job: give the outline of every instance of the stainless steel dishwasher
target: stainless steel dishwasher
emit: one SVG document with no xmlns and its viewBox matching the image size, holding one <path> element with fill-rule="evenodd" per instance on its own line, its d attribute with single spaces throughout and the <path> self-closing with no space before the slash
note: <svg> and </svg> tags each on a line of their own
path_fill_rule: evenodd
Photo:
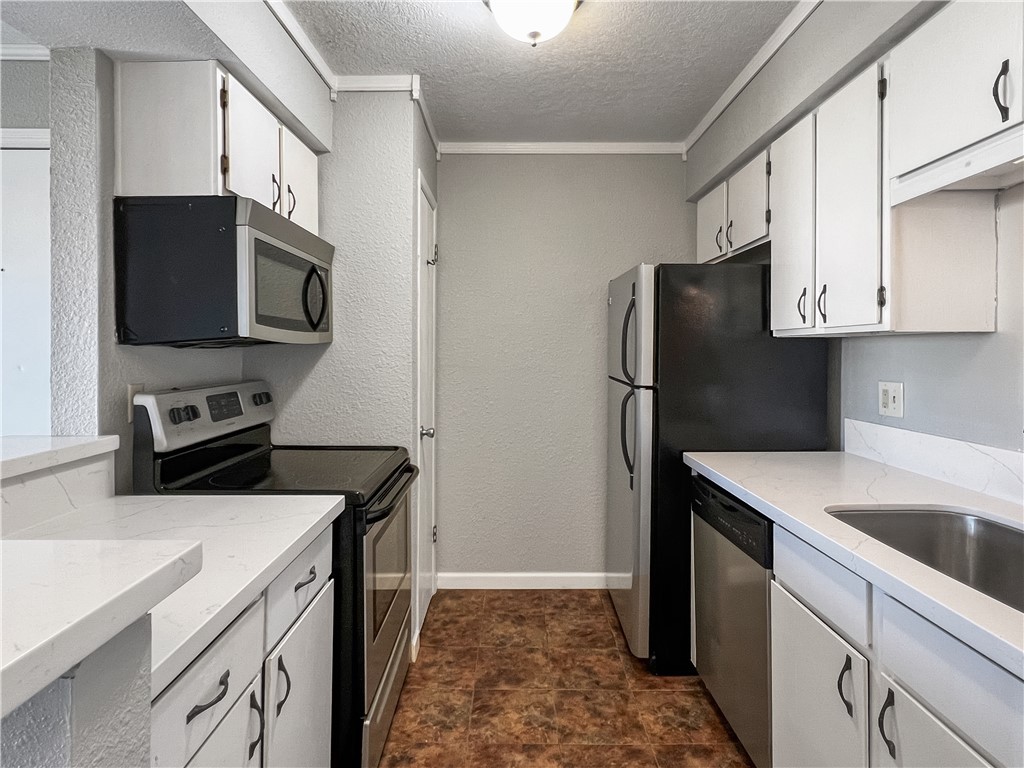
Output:
<svg viewBox="0 0 1024 768">
<path fill-rule="evenodd" d="M 700 476 L 695 476 L 693 486 L 694 591 L 696 627 L 696 667 L 703 681 L 757 768 L 771 768 L 771 718 L 769 596 L 773 559 L 772 522 Z"/>
</svg>

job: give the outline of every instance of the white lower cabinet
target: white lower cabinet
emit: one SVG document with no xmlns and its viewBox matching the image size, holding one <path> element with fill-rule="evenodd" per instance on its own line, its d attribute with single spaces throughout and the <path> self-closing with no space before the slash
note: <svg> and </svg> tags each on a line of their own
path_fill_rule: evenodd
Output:
<svg viewBox="0 0 1024 768">
<path fill-rule="evenodd" d="M 264 665 L 266 729 L 264 747 L 264 765 L 269 767 L 286 766 L 309 768 L 328 768 L 331 760 L 332 669 L 334 582 L 329 581 L 267 658 Z"/>
<path fill-rule="evenodd" d="M 262 700 L 262 676 L 258 675 L 232 707 L 211 735 L 188 764 L 188 768 L 256 768 L 262 765 L 262 746 L 264 730 L 264 720 Z"/>
<path fill-rule="evenodd" d="M 868 765 L 868 664 L 864 657 L 814 615 L 777 583 L 773 581 L 771 588 L 772 748 L 774 768 L 850 768 Z"/>
<path fill-rule="evenodd" d="M 989 764 L 888 676 L 882 672 L 873 683 L 872 699 L 878 712 L 876 719 L 877 730 L 872 739 L 872 765 L 905 768 L 992 768 Z"/>
</svg>

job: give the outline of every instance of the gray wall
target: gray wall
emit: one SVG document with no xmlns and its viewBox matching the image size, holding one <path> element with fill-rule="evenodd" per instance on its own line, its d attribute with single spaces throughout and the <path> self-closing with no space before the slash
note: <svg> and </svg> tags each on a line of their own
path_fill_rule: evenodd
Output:
<svg viewBox="0 0 1024 768">
<path fill-rule="evenodd" d="M 744 163 L 851 77 L 866 67 L 942 5 L 936 2 L 909 2 L 893 0 L 855 1 L 849 2 L 826 2 L 821 4 L 737 97 L 718 120 L 687 151 L 687 197 L 692 200 Z"/>
<path fill-rule="evenodd" d="M 49 61 L 21 61 L 7 60 L 0 62 L 0 128 L 49 128 Z"/>
<path fill-rule="evenodd" d="M 245 350 L 244 376 L 268 379 L 275 393 L 279 412 L 273 426 L 274 439 L 281 442 L 394 444 L 414 449 L 415 391 L 415 284 L 413 196 L 414 180 L 414 104 L 407 93 L 339 93 L 333 117 L 334 151 L 320 159 L 320 234 L 336 247 L 333 270 L 335 336 L 332 345 L 306 347 L 267 346 Z"/>
<path fill-rule="evenodd" d="M 443 256 L 438 275 L 438 550 L 439 572 L 604 572 L 606 421 L 606 282 L 640 262 L 694 261 L 695 206 L 683 202 L 686 166 L 675 156 L 603 156 L 445 155 L 439 165 L 439 241 Z"/>
<path fill-rule="evenodd" d="M 843 340 L 843 413 L 846 417 L 1018 451 L 1024 450 L 1024 358 L 1024 334 L 1022 316 L 1022 296 L 1024 281 L 1022 246 L 1024 185 L 1019 185 L 999 195 L 998 225 L 997 332 L 988 334 L 954 334 L 853 338 Z M 878 416 L 876 403 L 877 381 L 903 381 L 905 394 L 905 416 L 902 420 Z"/>
</svg>

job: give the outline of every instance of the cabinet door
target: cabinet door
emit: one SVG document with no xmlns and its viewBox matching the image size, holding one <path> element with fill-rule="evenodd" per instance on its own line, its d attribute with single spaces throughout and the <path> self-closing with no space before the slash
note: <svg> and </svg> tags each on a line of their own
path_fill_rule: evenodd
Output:
<svg viewBox="0 0 1024 768">
<path fill-rule="evenodd" d="M 315 234 L 318 234 L 318 156 L 287 129 L 282 127 L 282 172 L 285 189 L 283 211 L 289 219 Z"/>
<path fill-rule="evenodd" d="M 269 110 L 232 77 L 227 76 L 224 81 L 228 96 L 225 112 L 225 153 L 228 159 L 228 169 L 225 175 L 225 188 L 235 194 L 253 199 L 271 209 L 281 212 L 280 127 L 277 120 Z"/>
<path fill-rule="evenodd" d="M 329 768 L 331 755 L 332 673 L 334 584 L 332 579 L 321 591 L 266 660 L 264 668 L 266 733 L 264 749 L 264 764 L 269 767 Z"/>
<path fill-rule="evenodd" d="M 827 327 L 869 325 L 879 323 L 878 289 L 881 285 L 881 194 L 880 151 L 881 101 L 878 95 L 878 69 L 872 66 L 822 105 L 816 117 L 816 297 L 817 325 Z"/>
<path fill-rule="evenodd" d="M 814 133 L 813 116 L 807 116 L 772 144 L 771 209 L 771 326 L 773 330 L 809 328 L 814 327 Z"/>
<path fill-rule="evenodd" d="M 214 731 L 188 764 L 188 768 L 256 768 L 262 764 L 262 749 L 264 721 L 262 699 L 262 676 L 258 675 L 234 704 Z"/>
<path fill-rule="evenodd" d="M 767 212 L 768 208 L 768 190 L 769 178 L 767 172 L 768 153 L 763 151 L 728 180 L 726 242 L 729 249 L 735 251 L 768 234 Z"/>
<path fill-rule="evenodd" d="M 1022 121 L 1024 106 L 1022 95 L 1022 59 L 1024 55 L 1024 4 L 1017 2 L 961 2 L 952 3 L 927 22 L 891 52 L 889 63 L 890 133 L 890 176 L 898 176 L 974 143 Z M 1001 75 L 1004 61 L 1007 67 L 1006 75 Z"/>
<path fill-rule="evenodd" d="M 771 583 L 772 748 L 774 765 L 778 768 L 851 768 L 868 765 L 868 701 L 867 660 L 809 611 L 776 582 Z"/>
<path fill-rule="evenodd" d="M 873 692 L 872 699 L 878 711 L 876 730 L 872 735 L 872 765 L 905 768 L 990 768 L 990 764 L 983 759 L 904 690 L 883 673 L 878 676 L 880 684 Z"/>
<path fill-rule="evenodd" d="M 724 182 L 700 199 L 697 204 L 697 259 L 699 263 L 705 263 L 725 254 L 727 249 L 725 235 L 726 213 L 726 183 Z"/>
</svg>

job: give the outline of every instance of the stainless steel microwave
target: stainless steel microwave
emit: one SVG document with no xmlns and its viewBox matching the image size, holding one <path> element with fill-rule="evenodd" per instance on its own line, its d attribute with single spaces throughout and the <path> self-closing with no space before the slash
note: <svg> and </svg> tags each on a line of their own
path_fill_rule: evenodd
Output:
<svg viewBox="0 0 1024 768">
<path fill-rule="evenodd" d="M 216 347 L 272 342 L 300 344 L 328 343 L 333 340 L 331 269 L 334 247 L 298 225 L 250 199 L 232 196 L 120 197 L 114 200 L 115 310 L 117 341 L 122 344 Z"/>
</svg>

